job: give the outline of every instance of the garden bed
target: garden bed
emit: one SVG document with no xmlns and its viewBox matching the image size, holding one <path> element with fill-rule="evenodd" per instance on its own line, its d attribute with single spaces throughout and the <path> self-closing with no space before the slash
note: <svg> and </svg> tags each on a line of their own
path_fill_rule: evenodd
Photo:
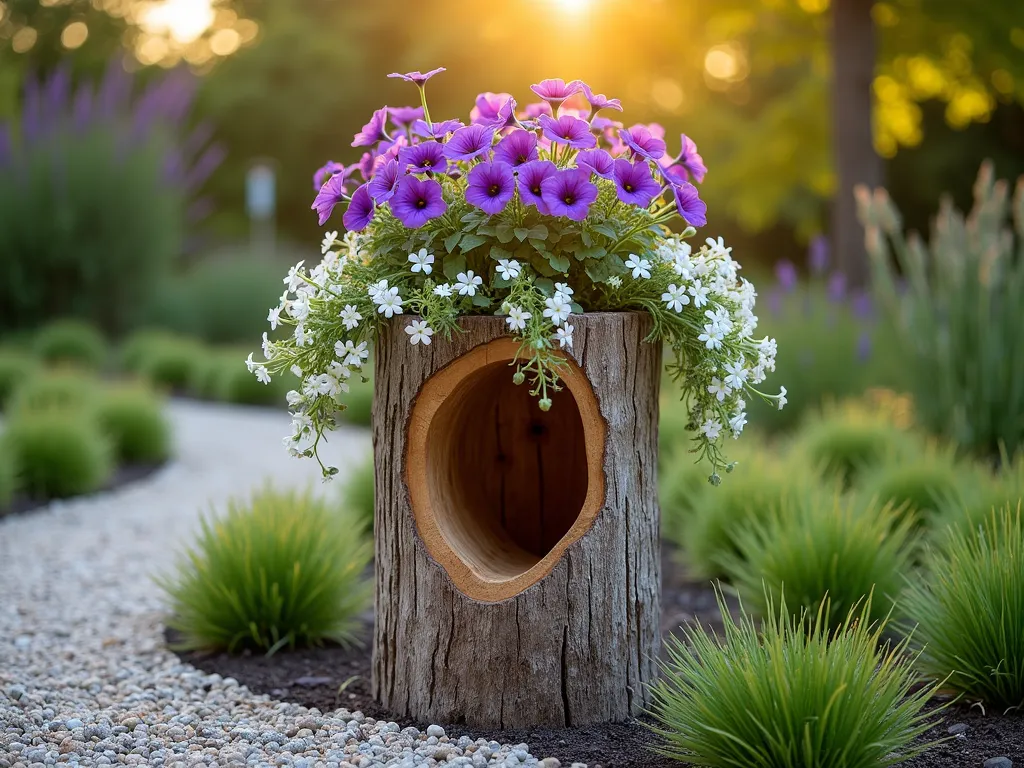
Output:
<svg viewBox="0 0 1024 768">
<path fill-rule="evenodd" d="M 327 712 L 342 708 L 374 718 L 422 728 L 429 725 L 394 716 L 373 699 L 371 684 L 371 658 L 372 616 L 367 616 L 360 646 L 349 649 L 333 646 L 279 652 L 272 657 L 248 653 L 242 655 L 187 653 L 179 654 L 181 659 L 206 672 L 234 678 L 253 692 Z M 655 738 L 641 719 L 625 723 L 603 724 L 572 728 L 532 728 L 520 730 L 490 731 L 443 723 L 449 736 L 482 737 L 504 743 L 527 743 L 534 757 L 555 757 L 565 766 L 578 762 L 607 767 L 664 768 L 681 764 L 648 750 Z M 947 738 L 952 725 L 966 725 L 968 730 L 905 764 L 909 768 L 965 768 L 982 765 L 987 758 L 1004 755 L 1012 759 L 1024 756 L 1024 715 L 1002 715 L 963 705 L 952 705 L 924 740 Z M 722 625 L 711 583 L 689 579 L 672 548 L 663 547 L 662 634 L 666 635 L 693 618 L 720 632 Z"/>
</svg>

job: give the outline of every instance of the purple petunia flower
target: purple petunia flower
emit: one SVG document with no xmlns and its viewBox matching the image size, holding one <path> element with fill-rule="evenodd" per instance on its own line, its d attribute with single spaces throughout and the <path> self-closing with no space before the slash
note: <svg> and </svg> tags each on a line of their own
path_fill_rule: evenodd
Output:
<svg viewBox="0 0 1024 768">
<path fill-rule="evenodd" d="M 677 211 L 687 224 L 696 227 L 701 227 L 707 224 L 707 206 L 699 197 L 699 193 L 696 187 L 688 182 L 671 186 L 674 193 Z"/>
<path fill-rule="evenodd" d="M 571 96 L 579 92 L 584 85 L 578 80 L 574 80 L 568 83 L 559 78 L 542 80 L 539 84 L 531 85 L 531 90 L 541 98 L 548 102 L 560 103 Z"/>
<path fill-rule="evenodd" d="M 387 76 L 390 78 L 399 78 L 412 83 L 421 88 L 429 79 L 435 75 L 447 70 L 443 67 L 439 67 L 426 73 L 422 73 L 415 71 L 403 74 L 399 73 L 392 73 Z"/>
<path fill-rule="evenodd" d="M 593 111 L 609 108 L 622 111 L 621 103 L 619 99 L 609 99 L 603 94 L 595 94 L 585 82 L 582 86 L 582 90 Z"/>
<path fill-rule="evenodd" d="M 336 174 L 341 173 L 347 173 L 346 167 L 342 164 L 332 161 L 328 161 L 325 165 L 320 168 L 314 173 L 313 180 L 314 190 L 319 191 L 327 180 Z"/>
<path fill-rule="evenodd" d="M 819 234 L 812 238 L 808 248 L 808 261 L 812 274 L 821 274 L 827 269 L 829 261 L 829 244 L 828 239 L 824 236 Z"/>
<path fill-rule="evenodd" d="M 466 193 L 466 201 L 492 216 L 503 210 L 515 193 L 515 181 L 511 165 L 502 161 L 487 161 L 477 165 L 468 173 L 468 185 Z"/>
<path fill-rule="evenodd" d="M 798 281 L 798 276 L 797 271 L 793 263 L 787 259 L 783 259 L 776 262 L 775 269 L 775 274 L 778 282 L 782 290 L 787 293 L 794 289 Z"/>
<path fill-rule="evenodd" d="M 517 121 L 515 111 L 517 104 L 515 99 L 510 96 L 502 106 L 498 110 L 494 119 L 488 123 L 484 124 L 496 131 L 500 131 L 508 127 L 515 125 Z"/>
<path fill-rule="evenodd" d="M 577 155 L 576 160 L 577 166 L 589 168 L 594 173 L 601 177 L 609 180 L 613 178 L 614 161 L 607 151 L 600 149 L 594 149 L 581 152 Z"/>
<path fill-rule="evenodd" d="M 546 115 L 541 115 L 539 119 L 545 136 L 552 141 L 567 144 L 574 149 L 590 149 L 597 146 L 596 137 L 591 133 L 589 124 L 585 121 L 568 115 L 555 119 Z"/>
<path fill-rule="evenodd" d="M 323 226 L 330 217 L 335 206 L 344 200 L 346 192 L 345 185 L 346 178 L 342 175 L 335 175 L 328 179 L 323 185 L 316 196 L 311 208 L 317 211 L 319 218 L 319 225 Z"/>
<path fill-rule="evenodd" d="M 444 155 L 454 161 L 469 161 L 489 151 L 493 142 L 494 130 L 479 124 L 475 124 L 457 130 L 444 146 Z"/>
<path fill-rule="evenodd" d="M 444 154 L 444 147 L 436 141 L 426 141 L 402 149 L 398 155 L 399 164 L 404 168 L 410 165 L 409 171 L 413 173 L 421 173 L 432 172 L 443 173 L 447 170 L 448 164 Z"/>
<path fill-rule="evenodd" d="M 393 214 L 408 228 L 419 228 L 428 221 L 444 214 L 448 208 L 443 198 L 441 185 L 433 179 L 422 180 L 414 176 L 405 176 L 400 181 L 390 204 Z"/>
<path fill-rule="evenodd" d="M 664 156 L 666 147 L 665 142 L 653 135 L 648 127 L 640 125 L 636 125 L 627 130 L 620 130 L 618 135 L 622 142 L 637 155 L 655 161 Z"/>
<path fill-rule="evenodd" d="M 698 183 L 702 183 L 707 172 L 707 168 L 702 158 L 697 149 L 695 142 L 684 134 L 681 134 L 682 150 L 676 162 L 687 170 Z"/>
<path fill-rule="evenodd" d="M 632 163 L 624 158 L 614 160 L 613 178 L 616 185 L 617 196 L 622 202 L 635 205 L 642 208 L 647 208 L 656 195 L 660 194 L 661 186 L 654 179 L 646 162 Z"/>
<path fill-rule="evenodd" d="M 591 175 L 588 169 L 571 169 L 558 171 L 541 182 L 542 198 L 548 209 L 549 214 L 555 216 L 564 216 L 576 221 L 583 221 L 588 214 L 590 205 L 598 198 L 598 187 L 589 180 Z"/>
<path fill-rule="evenodd" d="M 553 162 L 536 160 L 522 165 L 517 168 L 517 183 L 520 196 L 524 203 L 535 206 L 541 213 L 548 214 L 548 209 L 542 198 L 542 185 L 544 180 L 554 175 L 557 169 Z"/>
<path fill-rule="evenodd" d="M 476 99 L 475 106 L 471 111 L 470 116 L 472 123 L 490 123 L 496 118 L 501 107 L 511 98 L 511 94 L 505 93 L 498 93 L 486 92 L 478 95 Z"/>
<path fill-rule="evenodd" d="M 412 133 L 422 137 L 438 139 L 443 139 L 446 135 L 464 127 L 464 125 L 460 120 L 454 119 L 433 123 L 429 128 L 424 120 L 418 119 L 412 123 Z"/>
<path fill-rule="evenodd" d="M 372 219 L 374 214 L 374 205 L 368 190 L 369 184 L 364 184 L 356 190 L 343 217 L 343 224 L 348 231 L 360 231 L 366 227 Z"/>
<path fill-rule="evenodd" d="M 389 108 L 389 114 L 393 124 L 402 129 L 410 125 L 415 121 L 424 117 L 424 112 L 422 107 L 415 107 L 408 106 L 404 107 L 393 107 Z"/>
<path fill-rule="evenodd" d="M 355 147 L 366 146 L 370 146 L 381 140 L 391 141 L 391 137 L 385 132 L 385 124 L 387 120 L 388 110 L 386 106 L 375 111 L 370 121 L 364 125 L 361 131 L 354 136 L 351 146 Z"/>
<path fill-rule="evenodd" d="M 522 130 L 515 130 L 503 138 L 496 146 L 494 152 L 494 158 L 515 167 L 539 159 L 536 134 Z"/>
<path fill-rule="evenodd" d="M 538 118 L 540 115 L 545 114 L 551 116 L 553 113 L 551 105 L 547 102 L 542 101 L 526 105 L 524 115 L 527 118 Z"/>
<path fill-rule="evenodd" d="M 398 183 L 404 174 L 402 170 L 402 166 L 399 161 L 393 159 L 386 161 L 377 171 L 368 185 L 368 191 L 371 198 L 379 204 L 390 200 L 393 195 Z"/>
</svg>

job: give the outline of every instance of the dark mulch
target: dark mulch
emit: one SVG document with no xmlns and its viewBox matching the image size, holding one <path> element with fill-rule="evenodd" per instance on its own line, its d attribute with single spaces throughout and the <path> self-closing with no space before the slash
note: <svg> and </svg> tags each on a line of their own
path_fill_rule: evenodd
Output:
<svg viewBox="0 0 1024 768">
<path fill-rule="evenodd" d="M 113 474 L 97 493 L 105 493 L 144 479 L 152 475 L 165 465 L 164 461 L 156 463 L 143 463 L 123 465 L 117 468 Z M 6 507 L 0 507 L 0 517 L 10 515 L 27 513 L 44 506 L 55 500 L 50 498 L 30 496 L 23 494 L 15 494 L 10 505 Z M 90 494 L 74 498 L 87 498 Z"/>
<path fill-rule="evenodd" d="M 360 648 L 324 647 L 277 653 L 274 657 L 246 653 L 242 655 L 183 653 L 179 657 L 204 671 L 234 678 L 255 692 L 329 712 L 340 707 L 374 718 L 425 728 L 427 723 L 415 722 L 387 711 L 372 698 L 369 637 L 372 633 L 372 616 L 368 616 Z M 558 758 L 565 767 L 576 761 L 606 768 L 667 768 L 681 764 L 649 751 L 656 739 L 641 719 L 624 723 L 601 724 L 574 728 L 535 728 L 499 731 L 445 725 L 449 735 L 493 739 L 503 743 L 527 743 L 533 755 Z M 969 727 L 962 737 L 953 738 L 906 764 L 908 768 L 980 768 L 986 758 L 1004 755 L 1015 761 L 1024 761 L 1024 716 L 1005 716 L 955 704 L 943 713 L 941 721 L 924 737 L 927 742 L 948 737 L 947 728 L 961 722 Z M 696 619 L 720 632 L 722 626 L 711 584 L 690 580 L 668 548 L 663 552 L 663 635 L 676 630 L 683 623 Z"/>
</svg>

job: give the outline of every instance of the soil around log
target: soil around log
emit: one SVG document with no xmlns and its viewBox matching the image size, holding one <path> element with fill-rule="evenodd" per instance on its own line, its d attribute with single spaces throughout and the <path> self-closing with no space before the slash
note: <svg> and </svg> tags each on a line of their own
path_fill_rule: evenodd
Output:
<svg viewBox="0 0 1024 768">
<path fill-rule="evenodd" d="M 20 493 L 16 493 L 8 507 L 0 507 L 0 519 L 4 516 L 29 513 L 47 505 L 54 501 L 70 501 L 112 491 L 133 483 L 146 479 L 165 466 L 167 462 L 152 462 L 127 464 L 119 466 L 105 484 L 98 490 L 92 493 L 60 499 L 32 496 Z"/>
<path fill-rule="evenodd" d="M 397 717 L 373 699 L 371 681 L 372 613 L 366 616 L 360 647 L 346 648 L 331 646 L 280 652 L 269 658 L 257 653 L 225 654 L 180 653 L 178 657 L 203 671 L 235 679 L 254 692 L 328 712 L 340 708 L 362 712 L 365 716 L 423 729 L 430 724 Z M 512 744 L 526 743 L 534 757 L 556 757 L 566 768 L 574 762 L 605 768 L 671 768 L 682 764 L 652 751 L 659 738 L 649 730 L 649 717 L 622 723 L 607 723 L 571 728 L 532 728 L 502 731 L 472 728 L 456 723 L 440 723 L 453 738 L 464 735 Z M 936 725 L 920 739 L 926 742 L 948 739 L 922 755 L 901 765 L 911 768 L 980 768 L 987 758 L 1005 756 L 1017 763 L 1024 760 L 1024 715 L 1005 715 L 958 703 L 936 716 Z M 722 625 L 711 583 L 689 579 L 679 563 L 678 554 L 665 546 L 663 550 L 662 635 L 677 631 L 681 623 L 696 620 L 720 633 Z M 967 725 L 961 736 L 951 737 L 948 729 L 955 725 Z M 165 637 L 173 644 L 174 634 L 168 631 Z"/>
</svg>

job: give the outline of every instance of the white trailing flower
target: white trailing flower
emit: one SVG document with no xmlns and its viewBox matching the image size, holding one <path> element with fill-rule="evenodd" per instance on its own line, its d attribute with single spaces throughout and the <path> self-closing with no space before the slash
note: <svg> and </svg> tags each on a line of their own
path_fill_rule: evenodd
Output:
<svg viewBox="0 0 1024 768">
<path fill-rule="evenodd" d="M 428 252 L 426 248 L 421 248 L 417 253 L 409 254 L 408 261 L 412 263 L 411 270 L 413 273 L 421 272 L 426 275 L 431 274 L 433 268 L 432 265 L 435 260 L 434 256 Z"/>
<path fill-rule="evenodd" d="M 644 279 L 650 279 L 651 275 L 651 264 L 648 260 L 641 258 L 632 253 L 625 262 L 625 266 L 632 271 L 632 277 L 635 279 L 643 278 Z"/>
<path fill-rule="evenodd" d="M 748 371 L 745 366 L 745 361 L 742 356 L 738 361 L 724 364 L 727 375 L 724 382 L 730 387 L 737 390 L 742 389 L 749 375 Z"/>
<path fill-rule="evenodd" d="M 559 282 L 554 285 L 556 293 L 560 293 L 567 297 L 573 296 L 574 290 L 566 283 Z"/>
<path fill-rule="evenodd" d="M 327 254 L 331 249 L 337 240 L 338 236 L 338 231 L 327 231 L 325 234 L 321 244 L 321 251 L 322 255 Z"/>
<path fill-rule="evenodd" d="M 622 286 L 622 280 L 618 275 L 609 277 L 606 281 L 610 286 L 616 289 Z"/>
<path fill-rule="evenodd" d="M 724 239 L 720 236 L 716 240 L 709 237 L 705 241 L 709 250 L 710 255 L 721 258 L 729 258 L 731 261 L 731 255 L 732 247 L 725 247 Z"/>
<path fill-rule="evenodd" d="M 307 331 L 305 327 L 301 324 L 296 326 L 294 333 L 294 336 L 297 346 L 303 347 L 312 342 L 314 337 L 311 331 Z"/>
<path fill-rule="evenodd" d="M 286 395 L 286 401 L 290 407 L 294 408 L 304 403 L 305 399 L 301 393 L 295 390 L 290 390 Z"/>
<path fill-rule="evenodd" d="M 378 305 L 378 312 L 382 314 L 389 319 L 396 315 L 402 314 L 403 301 L 398 292 L 398 288 L 390 288 L 380 293 L 375 301 Z"/>
<path fill-rule="evenodd" d="M 340 313 L 340 317 L 346 329 L 351 331 L 357 327 L 363 318 L 355 305 L 347 304 Z"/>
<path fill-rule="evenodd" d="M 482 285 L 482 278 L 474 273 L 471 269 L 466 272 L 459 273 L 454 288 L 460 295 L 474 297 L 478 287 Z"/>
<path fill-rule="evenodd" d="M 546 308 L 543 312 L 544 316 L 550 319 L 553 325 L 558 326 L 567 319 L 571 312 L 571 306 L 566 296 L 561 293 L 556 293 L 554 297 L 545 299 Z"/>
<path fill-rule="evenodd" d="M 379 300 L 382 295 L 389 290 L 389 285 L 388 280 L 384 279 L 377 283 L 368 287 L 367 291 L 368 295 L 375 304 L 380 304 Z"/>
<path fill-rule="evenodd" d="M 690 303 L 690 299 L 683 288 L 678 287 L 674 284 L 670 284 L 667 288 L 666 292 L 662 294 L 661 299 L 665 302 L 668 309 L 673 310 L 678 313 L 682 311 L 683 306 Z"/>
<path fill-rule="evenodd" d="M 289 292 L 293 293 L 297 290 L 298 286 L 304 283 L 301 273 L 301 268 L 305 261 L 299 261 L 297 264 L 290 268 L 283 282 L 287 287 Z"/>
<path fill-rule="evenodd" d="M 564 349 L 572 347 L 574 326 L 566 322 L 562 327 L 557 328 L 555 337 L 559 344 L 560 348 Z"/>
<path fill-rule="evenodd" d="M 497 270 L 503 280 L 510 281 L 517 279 L 520 275 L 522 270 L 521 264 L 516 259 L 500 259 L 498 265 Z"/>
<path fill-rule="evenodd" d="M 746 413 L 741 410 L 730 418 L 729 426 L 732 431 L 734 439 L 740 436 L 747 422 Z"/>
<path fill-rule="evenodd" d="M 709 441 L 714 442 L 721 435 L 722 426 L 720 422 L 709 417 L 700 427 L 700 431 Z"/>
<path fill-rule="evenodd" d="M 410 341 L 412 345 L 422 344 L 426 346 L 431 345 L 431 337 L 434 332 L 429 326 L 425 320 L 414 320 L 405 328 L 405 332 L 410 336 Z"/>
<path fill-rule="evenodd" d="M 340 389 L 338 380 L 328 372 L 324 372 L 315 377 L 315 386 L 317 394 L 333 397 L 339 393 Z"/>
<path fill-rule="evenodd" d="M 786 395 L 787 395 L 787 391 L 785 385 L 780 388 L 780 393 L 777 397 L 778 409 L 782 410 L 788 402 Z"/>
<path fill-rule="evenodd" d="M 339 391 L 347 394 L 350 390 L 347 380 L 351 377 L 352 373 L 349 367 L 336 361 L 330 364 L 329 368 L 329 372 L 337 382 Z"/>
<path fill-rule="evenodd" d="M 698 340 L 704 343 L 707 349 L 712 350 L 721 349 L 723 340 L 725 335 L 721 328 L 714 323 L 704 324 L 704 331 L 698 336 Z"/>
<path fill-rule="evenodd" d="M 432 292 L 436 295 L 445 298 L 451 298 L 453 291 L 452 286 L 448 282 L 434 287 Z"/>
<path fill-rule="evenodd" d="M 517 306 L 508 306 L 506 321 L 511 331 L 520 331 L 525 330 L 527 321 L 532 317 L 532 314 Z"/>
<path fill-rule="evenodd" d="M 708 393 L 714 395 L 719 402 L 724 402 L 727 396 L 731 395 L 732 389 L 717 377 L 713 377 L 711 384 L 707 388 Z"/>
<path fill-rule="evenodd" d="M 305 295 L 300 294 L 297 298 L 289 302 L 287 306 L 287 312 L 296 322 L 301 323 L 305 321 L 309 314 L 310 309 L 308 299 Z"/>
<path fill-rule="evenodd" d="M 280 315 L 282 310 L 281 306 L 270 308 L 267 319 L 270 324 L 271 330 L 276 330 L 280 323 Z"/>
<path fill-rule="evenodd" d="M 700 308 L 708 303 L 709 287 L 702 284 L 701 279 L 695 279 L 692 284 L 688 289 L 689 294 L 693 297 L 694 306 Z"/>
<path fill-rule="evenodd" d="M 256 365 L 255 372 L 256 379 L 260 382 L 266 385 L 270 383 L 271 377 L 265 365 Z"/>
</svg>

